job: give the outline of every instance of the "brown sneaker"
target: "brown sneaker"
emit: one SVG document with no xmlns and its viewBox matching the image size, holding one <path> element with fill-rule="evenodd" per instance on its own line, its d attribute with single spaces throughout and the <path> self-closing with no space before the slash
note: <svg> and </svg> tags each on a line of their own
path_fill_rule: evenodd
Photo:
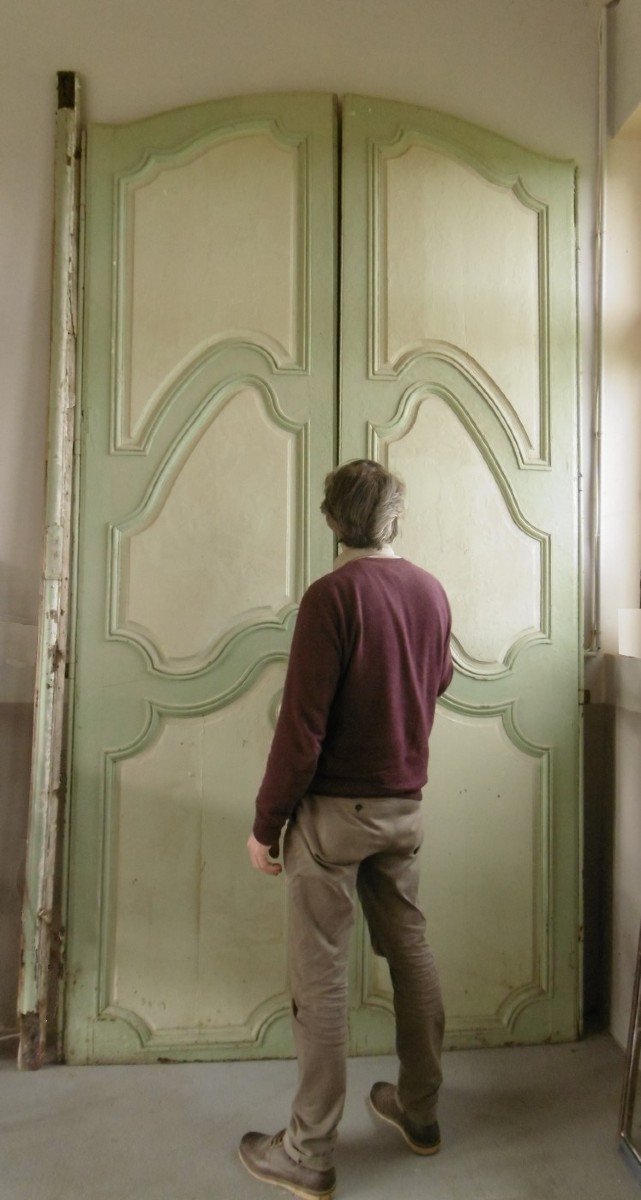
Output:
<svg viewBox="0 0 641 1200">
<path fill-rule="evenodd" d="M 298 1164 L 288 1155 L 283 1145 L 284 1129 L 273 1136 L 252 1132 L 246 1133 L 242 1138 L 239 1149 L 239 1157 L 252 1176 L 266 1183 L 270 1183 L 288 1190 L 301 1200 L 331 1200 L 336 1184 L 336 1174 L 334 1169 L 316 1170 Z"/>
<path fill-rule="evenodd" d="M 437 1153 L 440 1148 L 440 1130 L 437 1122 L 427 1125 L 421 1125 L 411 1121 L 403 1111 L 398 1101 L 396 1085 L 384 1082 L 377 1082 L 372 1087 L 369 1098 L 369 1103 L 374 1115 L 397 1128 L 409 1146 L 415 1153 L 426 1156 Z"/>
</svg>

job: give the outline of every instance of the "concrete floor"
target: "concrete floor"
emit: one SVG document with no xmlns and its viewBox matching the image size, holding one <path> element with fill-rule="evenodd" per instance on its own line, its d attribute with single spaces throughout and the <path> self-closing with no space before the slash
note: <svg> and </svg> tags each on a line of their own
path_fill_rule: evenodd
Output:
<svg viewBox="0 0 641 1200">
<path fill-rule="evenodd" d="M 235 1155 L 239 1138 L 248 1128 L 275 1132 L 286 1123 L 295 1074 L 293 1062 L 85 1067 L 49 1066 L 34 1074 L 19 1073 L 6 1047 L 0 1066 L 0 1200 L 257 1200 L 289 1194 L 251 1179 Z M 609 1035 L 600 1034 L 573 1045 L 448 1053 L 445 1058 L 445 1080 L 440 1113 L 444 1144 L 440 1155 L 423 1160 L 410 1153 L 393 1130 L 375 1123 L 362 1101 L 374 1080 L 395 1077 L 395 1060 L 380 1058 L 350 1060 L 348 1098 L 337 1156 L 337 1200 L 594 1200 L 641 1200 L 641 1184 L 620 1156 L 616 1135 L 624 1056 Z"/>
</svg>

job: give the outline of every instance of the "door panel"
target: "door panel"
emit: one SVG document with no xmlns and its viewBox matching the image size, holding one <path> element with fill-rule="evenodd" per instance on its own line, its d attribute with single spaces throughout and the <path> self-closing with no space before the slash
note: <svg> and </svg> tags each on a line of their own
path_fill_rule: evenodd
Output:
<svg viewBox="0 0 641 1200">
<path fill-rule="evenodd" d="M 123 388 L 124 441 L 135 441 L 152 418 L 169 381 L 192 363 L 196 354 L 220 339 L 237 338 L 267 347 L 280 365 L 302 366 L 305 355 L 305 251 L 301 221 L 305 200 L 305 138 L 286 137 L 263 121 L 264 131 L 216 130 L 196 139 L 184 151 L 148 155 L 141 168 L 119 179 L 123 288 L 119 297 Z"/>
<path fill-rule="evenodd" d="M 236 846 L 242 847 L 247 837 L 247 803 L 259 786 L 273 730 L 274 707 L 282 688 L 284 665 L 274 662 L 261 672 L 254 686 L 208 715 L 186 717 L 178 711 L 159 713 L 157 730 L 142 748 L 111 755 L 108 795 L 116 838 L 113 860 L 113 927 L 111 939 L 106 1012 L 138 1024 L 141 1017 L 153 1031 L 154 1046 L 193 1045 L 194 1040 L 224 1044 L 257 1041 L 264 1022 L 287 1007 L 283 939 L 283 888 L 266 889 L 260 875 L 241 871 Z M 171 853 L 171 868 L 168 872 L 168 847 Z"/>
<path fill-rule="evenodd" d="M 332 96 L 270 96 L 211 103 L 122 127 L 92 127 L 88 134 L 86 283 L 78 622 L 71 819 L 66 1054 L 71 1062 L 273 1055 L 291 1051 L 283 946 L 283 887 L 267 887 L 247 869 L 245 844 L 275 720 L 297 605 L 309 582 L 332 566 L 332 541 L 316 502 L 335 457 L 335 116 Z"/>
<path fill-rule="evenodd" d="M 305 425 L 285 419 L 271 391 L 255 382 L 243 380 L 218 390 L 198 421 L 171 447 L 138 511 L 113 529 L 113 576 L 115 587 L 114 635 L 139 641 L 160 670 L 179 674 L 204 668 L 238 633 L 241 625 L 284 618 L 302 593 L 305 568 L 304 504 L 301 487 L 305 465 Z"/>
<path fill-rule="evenodd" d="M 408 359 L 437 345 L 443 354 L 448 351 L 483 377 L 519 438 L 525 456 L 531 461 L 541 454 L 541 324 L 538 245 L 541 205 L 523 189 L 502 187 L 487 170 L 483 175 L 474 167 L 418 140 L 415 131 L 408 131 L 391 146 L 377 146 L 379 225 L 375 253 L 380 263 L 378 310 L 379 359 L 376 371 L 393 371 Z"/>
<path fill-rule="evenodd" d="M 442 972 L 450 1045 L 494 1044 L 576 1036 L 578 1017 L 578 656 L 579 639 L 573 202 L 574 174 L 570 164 L 550 161 L 460 121 L 404 105 L 349 96 L 344 103 L 341 341 L 340 458 L 372 456 L 400 474 L 407 484 L 408 509 L 399 551 L 441 578 L 452 600 L 455 679 L 438 709 L 431 747 L 422 886 L 429 931 Z M 373 1049 L 372 1020 L 384 1046 L 384 1010 L 391 1016 L 391 991 L 385 968 L 374 958 L 363 931 L 361 1009 L 351 1019 L 356 1046 Z"/>
</svg>

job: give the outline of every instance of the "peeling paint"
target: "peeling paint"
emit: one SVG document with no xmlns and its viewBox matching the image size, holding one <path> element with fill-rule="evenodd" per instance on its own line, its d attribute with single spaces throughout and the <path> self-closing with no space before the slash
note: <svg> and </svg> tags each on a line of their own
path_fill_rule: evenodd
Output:
<svg viewBox="0 0 641 1200">
<path fill-rule="evenodd" d="M 18 1055 L 18 1065 L 20 1069 L 35 1070 L 41 1066 L 44 1055 L 44 1045 L 40 1036 L 41 1017 L 38 1012 L 30 1012 L 20 1015 L 20 1041 Z"/>
<path fill-rule="evenodd" d="M 57 842 L 59 834 L 58 812 L 63 783 L 61 767 L 67 658 L 68 610 L 75 405 L 76 318 L 78 275 L 79 165 L 80 138 L 78 77 L 70 71 L 58 73 L 58 111 L 56 120 L 54 246 L 50 383 L 43 574 L 38 640 L 29 818 L 22 925 L 21 962 L 18 999 L 20 1027 L 19 1067 L 32 1070 L 39 1068 L 45 1054 L 49 992 L 61 972 L 63 933 L 54 929 L 53 889 Z"/>
</svg>

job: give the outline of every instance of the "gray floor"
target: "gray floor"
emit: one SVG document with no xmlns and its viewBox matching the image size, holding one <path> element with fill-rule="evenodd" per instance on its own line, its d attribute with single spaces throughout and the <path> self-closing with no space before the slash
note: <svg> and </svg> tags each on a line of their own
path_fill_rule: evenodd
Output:
<svg viewBox="0 0 641 1200">
<path fill-rule="evenodd" d="M 86 1067 L 50 1066 L 35 1074 L 19 1073 L 10 1057 L 0 1061 L 0 1200 L 256 1200 L 288 1194 L 250 1178 L 236 1159 L 236 1143 L 247 1128 L 274 1132 L 285 1124 L 295 1071 L 292 1062 Z M 445 1145 L 437 1157 L 423 1160 L 411 1154 L 391 1128 L 375 1125 L 362 1100 L 374 1080 L 394 1077 L 394 1061 L 380 1058 L 350 1060 L 348 1098 L 337 1158 L 337 1200 L 577 1200 L 641 1200 L 641 1186 L 617 1150 L 617 1122 L 624 1056 L 609 1036 L 601 1034 L 574 1045 L 462 1052 L 446 1054 L 441 1119 Z"/>
</svg>

